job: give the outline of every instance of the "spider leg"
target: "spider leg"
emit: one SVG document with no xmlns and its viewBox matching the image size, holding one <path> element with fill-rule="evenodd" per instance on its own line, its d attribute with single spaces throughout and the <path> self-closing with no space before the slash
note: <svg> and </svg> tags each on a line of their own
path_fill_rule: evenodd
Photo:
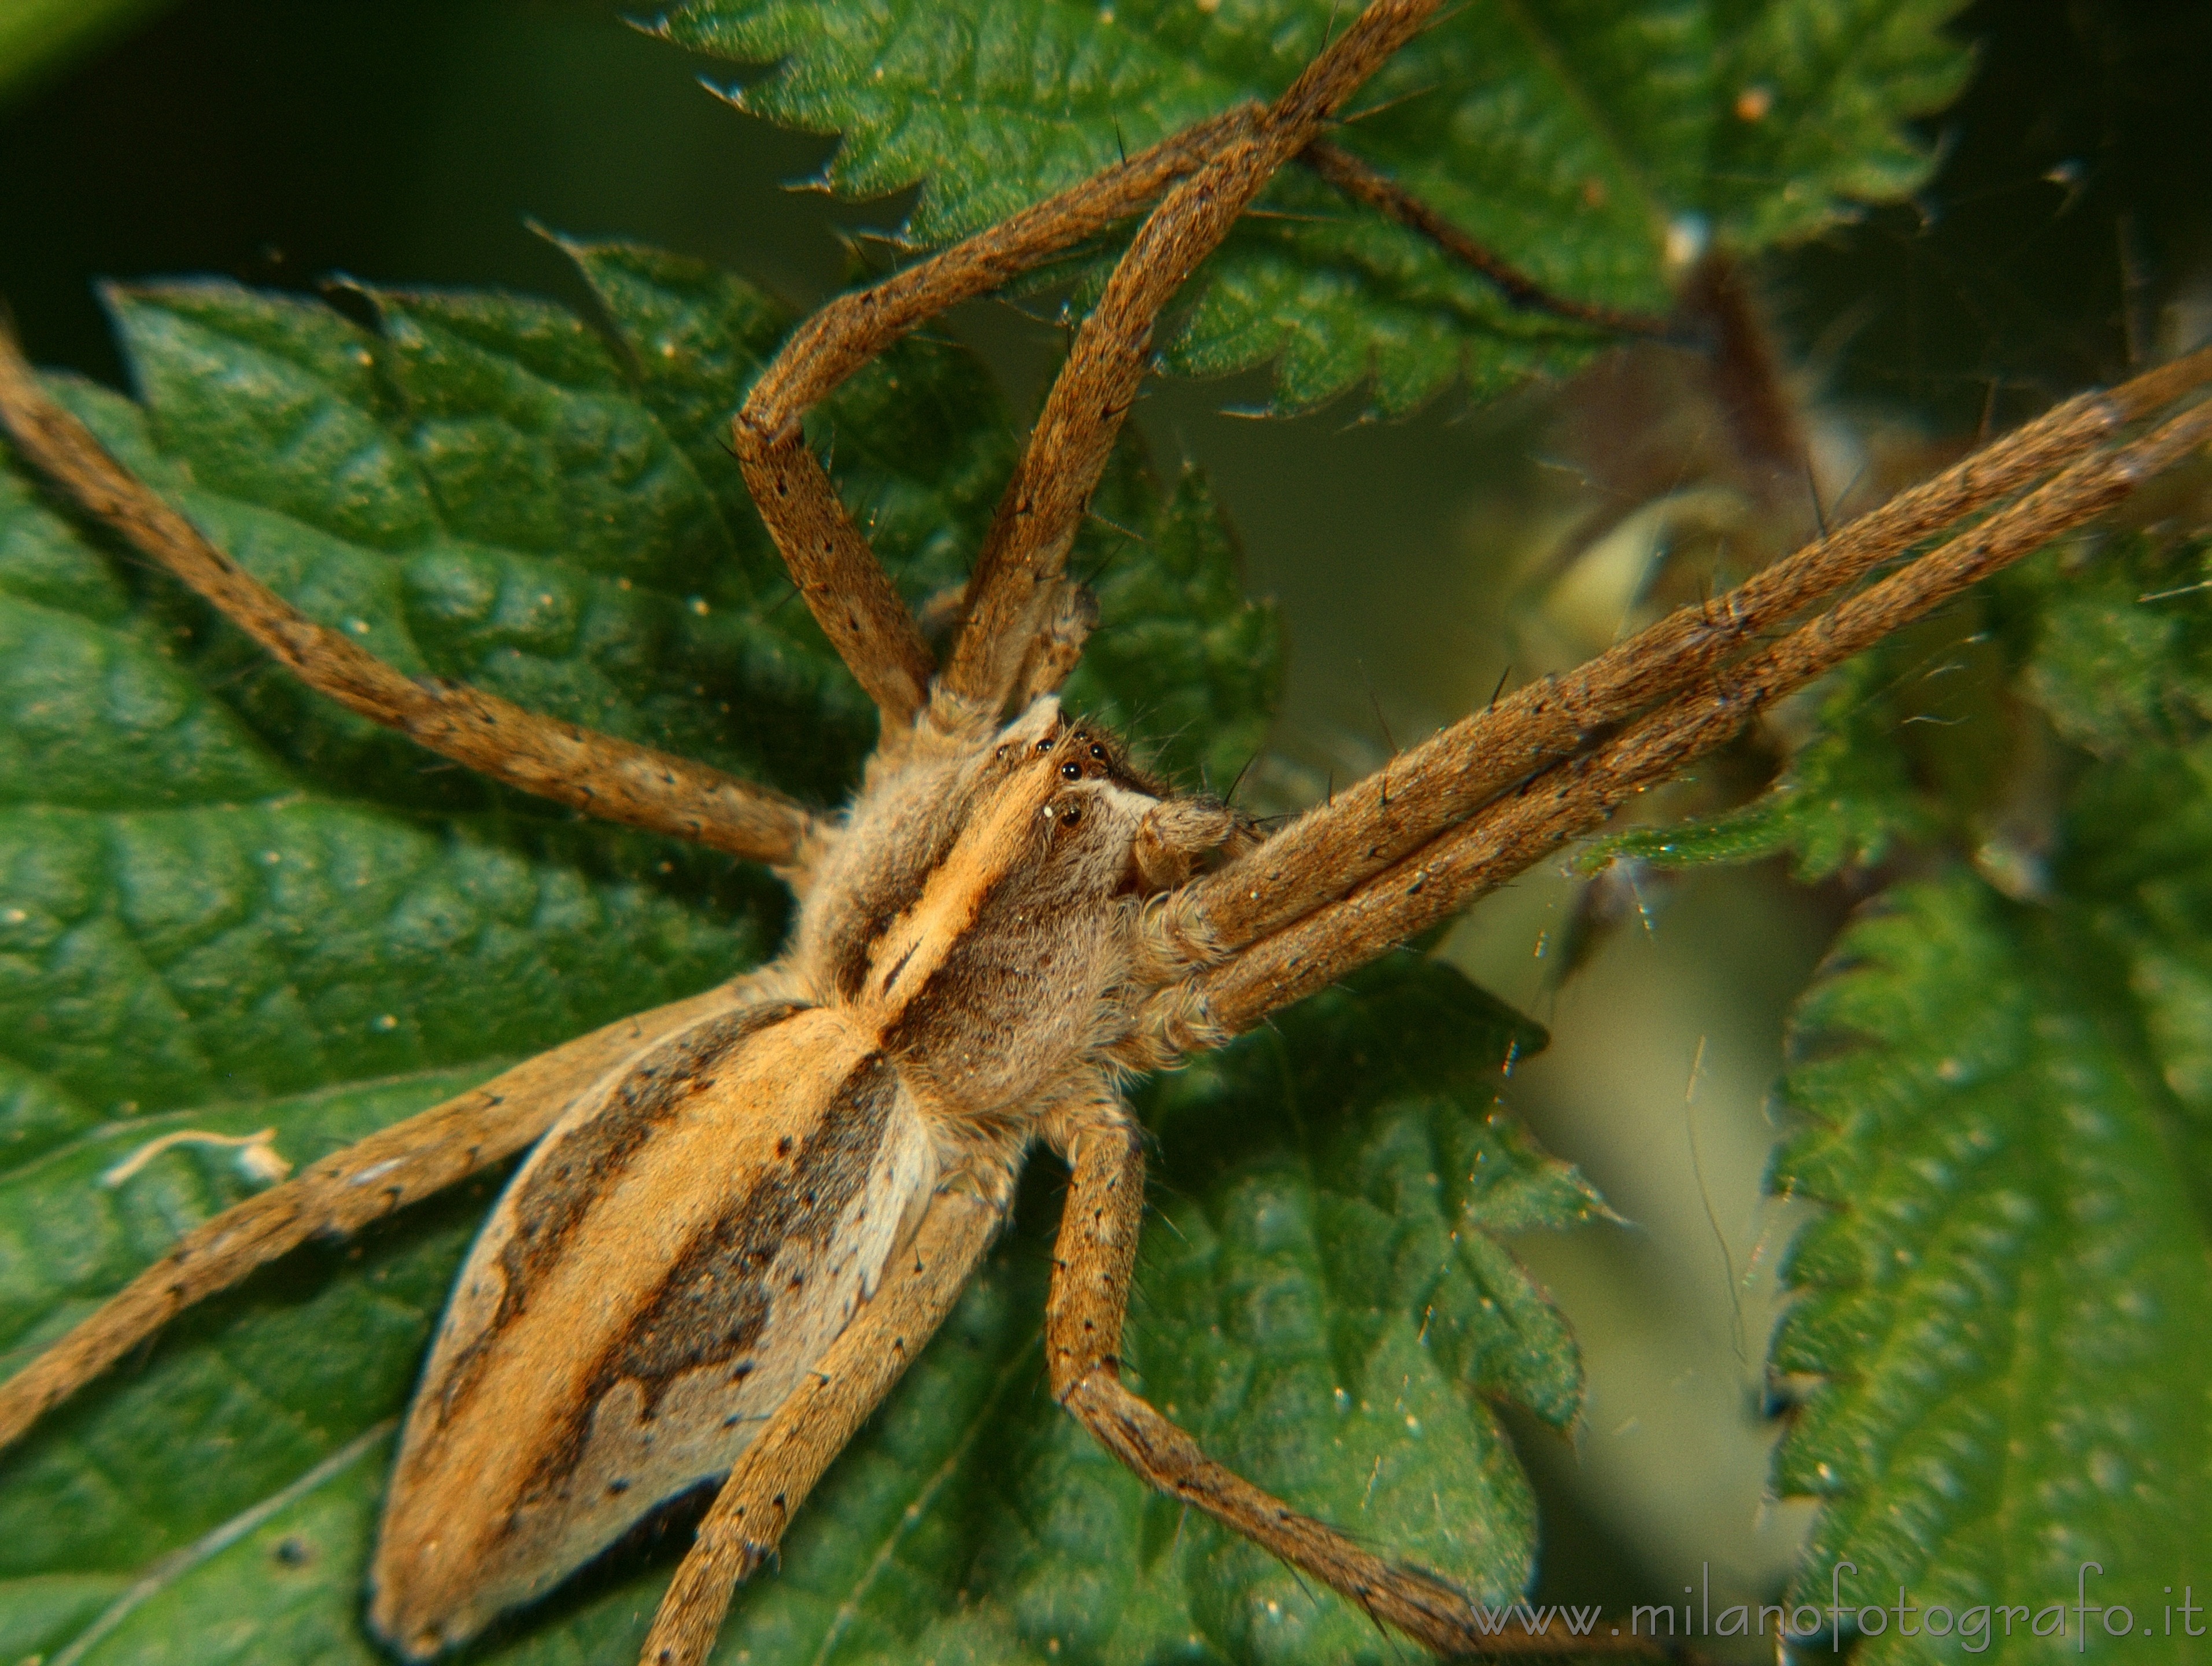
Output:
<svg viewBox="0 0 2212 1666">
<path fill-rule="evenodd" d="M 1012 218 L 866 289 L 833 300 L 800 326 L 757 382 L 733 423 L 732 444 L 750 493 L 810 609 L 860 684 L 878 706 L 887 736 L 906 729 L 923 702 L 936 664 L 915 621 L 840 500 L 825 470 L 805 441 L 800 419 L 851 374 L 919 324 L 959 302 L 987 293 L 1123 218 L 1251 129 L 1259 112 L 1246 106 L 1200 123 Z"/>
<path fill-rule="evenodd" d="M 1436 10 L 1436 0 L 1375 0 L 1348 30 L 1316 57 L 1285 94 L 1159 204 L 1120 259 L 1095 310 L 1085 319 L 1001 502 L 969 579 L 963 625 L 933 703 L 933 721 L 952 732 L 993 721 L 1018 690 L 1047 693 L 1073 664 L 1062 648 L 1066 556 L 1147 367 L 1152 331 L 1159 313 L 1278 169 L 1304 149 L 1345 100 Z"/>
<path fill-rule="evenodd" d="M 967 1283 L 1003 1219 L 1004 1200 L 957 1189 L 940 1193 L 925 1214 L 913 1242 L 896 1254 L 876 1292 L 748 1447 L 725 1482 L 661 1602 L 641 1657 L 643 1666 L 696 1666 L 712 1648 L 734 1590 L 775 1551 L 797 1508 L 940 1325 Z"/>
<path fill-rule="evenodd" d="M 574 1097 L 625 1058 L 675 1031 L 729 1006 L 743 985 L 728 986 L 620 1020 L 528 1061 L 481 1085 L 378 1132 L 309 1166 L 296 1177 L 238 1203 L 182 1237 L 174 1247 L 0 1388 L 0 1449 L 181 1311 L 228 1288 L 312 1237 L 343 1235 L 482 1170 L 532 1144 L 550 1128 Z"/>
<path fill-rule="evenodd" d="M 1047 1317 L 1047 1352 L 1054 1396 L 1120 1461 L 1158 1491 L 1204 1511 L 1441 1655 L 1656 1651 L 1645 1639 L 1571 1639 L 1532 1633 L 1514 1619 L 1486 1631 L 1470 1596 L 1431 1572 L 1385 1560 L 1239 1477 L 1206 1455 L 1193 1438 L 1121 1383 L 1119 1356 L 1144 1205 L 1143 1133 L 1121 1104 L 1091 1101 L 1062 1112 L 1048 1126 L 1048 1138 L 1069 1162 L 1073 1172 L 1056 1243 Z"/>
<path fill-rule="evenodd" d="M 1328 141 L 1316 139 L 1300 152 L 1299 161 L 1346 197 L 1370 206 L 1435 244 L 1448 257 L 1482 276 L 1517 310 L 1545 313 L 1611 333 L 1665 339 L 1671 332 L 1668 318 L 1552 295 L 1532 277 L 1475 241 L 1426 203 L 1353 154 Z"/>
<path fill-rule="evenodd" d="M 1838 604 L 1765 648 L 1723 667 L 1703 685 L 1677 694 L 1601 745 L 1534 775 L 1328 904 L 1185 982 L 1170 1041 L 1183 1045 L 1213 1045 L 1380 954 L 1604 822 L 1621 802 L 1729 739 L 1759 710 L 2062 532 L 2119 502 L 2141 483 L 2212 440 L 2212 399 L 2185 410 L 2148 435 L 2118 450 L 2093 453 L 1984 522 Z M 1403 760 L 1391 772 L 1395 792 Z"/>
<path fill-rule="evenodd" d="M 305 684 L 349 708 L 486 775 L 602 818 L 635 825 L 786 868 L 804 868 L 823 830 L 811 814 L 784 795 L 696 763 L 542 715 L 455 682 L 408 678 L 337 632 L 313 623 L 253 579 L 102 447 L 89 431 L 44 393 L 10 333 L 0 328 L 0 423 L 31 461 L 74 500 L 209 601 Z"/>
<path fill-rule="evenodd" d="M 2116 454 L 2094 451 L 2105 441 L 2212 376 L 2212 350 L 2204 350 L 2106 392 L 2081 395 L 1715 599 L 1681 609 L 1567 675 L 1534 683 L 1475 713 L 1390 761 L 1386 793 L 1371 781 L 1340 793 L 1269 838 L 1254 854 L 1187 886 L 1163 910 L 1158 927 L 1188 963 L 1215 961 L 1276 933 L 1316 909 L 1400 871 L 1409 882 L 1430 840 L 1472 818 L 1488 826 L 1486 807 L 1508 793 L 1524 800 L 1554 780 L 1545 772 L 1624 722 L 1708 678 L 1765 635 L 1873 573 L 1922 539 L 2090 453 L 2080 467 L 2102 483 L 2083 498 L 2081 474 L 2069 487 L 2027 496 L 1942 553 L 1955 552 L 2003 526 L 2002 565 L 2118 499 L 2158 456 L 2178 459 L 2179 452 L 2147 441 Z"/>
</svg>

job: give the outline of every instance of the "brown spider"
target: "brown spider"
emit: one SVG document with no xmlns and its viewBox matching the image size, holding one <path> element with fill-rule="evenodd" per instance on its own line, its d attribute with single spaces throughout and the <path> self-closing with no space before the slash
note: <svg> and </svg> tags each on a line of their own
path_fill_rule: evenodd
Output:
<svg viewBox="0 0 2212 1666">
<path fill-rule="evenodd" d="M 698 1662 L 709 1651 L 734 1587 L 775 1549 L 792 1513 L 943 1319 L 1005 1219 L 1021 1161 L 1040 1140 L 1071 1165 L 1046 1323 L 1053 1392 L 1115 1455 L 1153 1486 L 1218 1518 L 1429 1647 L 1448 1653 L 1649 1646 L 1478 1628 L 1468 1598 L 1440 1578 L 1376 1554 L 1224 1469 L 1121 1379 L 1117 1356 L 1143 1205 L 1143 1143 L 1118 1091 L 1123 1078 L 1221 1043 L 1511 878 L 1740 729 L 1761 708 L 2120 497 L 2212 435 L 2212 402 L 2121 444 L 2106 442 L 2212 375 L 2212 352 L 2068 404 L 1705 605 L 1681 611 L 1577 671 L 1492 703 L 1263 842 L 1218 803 L 1174 794 L 1057 705 L 1092 619 L 1065 558 L 1146 365 L 1154 319 L 1276 170 L 1296 157 L 1470 261 L 1485 258 L 1428 211 L 1320 141 L 1333 112 L 1432 13 L 1437 0 L 1378 0 L 1276 101 L 1206 121 L 945 252 L 823 308 L 787 342 L 735 420 L 744 477 L 808 605 L 881 714 L 881 737 L 856 803 L 833 817 L 689 762 L 544 718 L 460 685 L 413 681 L 291 609 L 239 569 L 45 398 L 10 344 L 0 349 L 0 421 L 54 481 L 205 597 L 312 686 L 453 759 L 572 806 L 769 864 L 803 901 L 793 944 L 761 973 L 587 1035 L 325 1160 L 201 1226 L 0 1391 L 2 1443 L 179 1312 L 314 1235 L 344 1233 L 535 1145 L 471 1256 L 411 1411 L 374 1565 L 372 1624 L 406 1654 L 428 1656 L 550 1587 L 661 1500 L 727 1472 L 646 1643 L 650 1662 Z M 1073 347 L 972 570 L 948 661 L 940 666 L 802 436 L 800 416 L 890 342 L 955 302 L 987 293 L 1156 200 Z M 1996 504 L 1971 531 L 1861 587 L 1923 538 Z"/>
</svg>

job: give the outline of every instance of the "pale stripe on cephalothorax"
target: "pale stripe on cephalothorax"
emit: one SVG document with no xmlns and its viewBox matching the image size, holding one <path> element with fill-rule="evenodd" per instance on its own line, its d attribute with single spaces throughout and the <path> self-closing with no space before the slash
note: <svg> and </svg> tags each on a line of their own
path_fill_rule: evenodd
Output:
<svg viewBox="0 0 2212 1666">
<path fill-rule="evenodd" d="M 871 972 L 857 1005 L 868 1021 L 884 1029 L 896 1024 L 905 1000 L 921 987 L 965 938 L 990 897 L 1038 843 L 1039 817 L 1056 783 L 1050 770 L 1033 769 L 1017 777 L 994 793 L 930 877 L 915 903 L 887 927 L 871 958 Z"/>
</svg>

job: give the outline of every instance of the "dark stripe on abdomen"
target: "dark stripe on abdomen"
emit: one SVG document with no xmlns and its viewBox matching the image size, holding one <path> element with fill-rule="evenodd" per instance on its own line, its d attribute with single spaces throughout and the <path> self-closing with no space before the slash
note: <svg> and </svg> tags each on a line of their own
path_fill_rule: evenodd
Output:
<svg viewBox="0 0 2212 1666">
<path fill-rule="evenodd" d="M 544 1159 L 524 1177 L 518 1190 L 501 1205 L 513 1214 L 513 1231 L 499 1252 L 503 1286 L 498 1307 L 483 1330 L 466 1345 L 446 1375 L 441 1405 L 442 1416 L 450 1421 L 470 1394 L 489 1351 L 504 1331 L 526 1310 L 533 1287 L 550 1272 L 593 1204 L 620 1178 L 659 1127 L 675 1116 L 688 1096 L 712 1085 L 716 1068 L 752 1037 L 806 1009 L 800 1003 L 775 1002 L 734 1011 L 688 1027 L 649 1049 L 611 1090 L 606 1107 L 544 1152 Z"/>
<path fill-rule="evenodd" d="M 593 1408 L 621 1380 L 639 1383 L 646 1417 L 678 1378 L 705 1367 L 725 1366 L 733 1384 L 750 1374 L 780 1293 L 769 1286 L 770 1266 L 787 1244 L 808 1248 L 805 1266 L 816 1273 L 828 1266 L 839 1224 L 866 1189 L 896 1103 L 900 1084 L 890 1060 L 878 1051 L 859 1061 L 801 1143 L 763 1167 L 750 1187 L 690 1239 L 661 1282 L 605 1352 L 565 1429 L 524 1487 L 524 1505 L 558 1490 L 582 1456 Z"/>
<path fill-rule="evenodd" d="M 734 1012 L 685 1030 L 648 1052 L 612 1090 L 612 1103 L 565 1139 L 529 1174 L 513 1201 L 514 1232 L 501 1253 L 507 1287 L 495 1329 L 525 1304 L 529 1286 L 550 1268 L 595 1201 L 604 1197 L 660 1125 L 674 1116 L 685 1099 L 712 1086 L 715 1067 L 750 1038 L 807 1008 L 797 1003 L 779 1002 Z"/>
</svg>

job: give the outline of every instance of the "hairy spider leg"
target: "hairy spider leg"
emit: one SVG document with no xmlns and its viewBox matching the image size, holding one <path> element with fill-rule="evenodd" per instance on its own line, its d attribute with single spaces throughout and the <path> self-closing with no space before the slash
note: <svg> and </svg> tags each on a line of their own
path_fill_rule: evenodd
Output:
<svg viewBox="0 0 2212 1666">
<path fill-rule="evenodd" d="M 2094 451 L 1989 519 L 1654 709 L 1601 744 L 1539 772 L 1358 886 L 1188 982 L 1190 1043 L 1233 1037 L 1452 913 L 1608 818 L 1620 804 L 1735 737 L 1756 713 L 2001 569 L 2123 500 L 2140 484 L 2212 441 L 2212 399 L 2185 408 L 2153 432 L 2120 448 Z"/>
<path fill-rule="evenodd" d="M 220 1292 L 312 1237 L 343 1236 L 499 1163 L 537 1141 L 580 1094 L 665 1037 L 743 1000 L 742 982 L 622 1019 L 529 1060 L 480 1085 L 365 1137 L 306 1168 L 296 1176 L 234 1205 L 179 1238 L 173 1247 L 0 1388 L 0 1449 L 14 1442 L 44 1413 L 62 1402 L 182 1311 Z"/>
<path fill-rule="evenodd" d="M 1202 1511 L 1442 1655 L 1651 1653 L 1650 1639 L 1574 1637 L 1532 1632 L 1517 1620 L 1478 1619 L 1468 1594 L 1430 1572 L 1382 1558 L 1245 1481 L 1205 1454 L 1194 1440 L 1122 1381 L 1121 1350 L 1144 1206 L 1143 1132 L 1117 1099 L 1077 1107 L 1048 1130 L 1048 1137 L 1070 1165 L 1072 1175 L 1056 1240 L 1047 1316 L 1047 1350 L 1054 1395 L 1121 1462 L 1161 1493 Z"/>
<path fill-rule="evenodd" d="M 1259 106 L 1247 105 L 1201 122 L 1030 209 L 872 287 L 832 300 L 799 326 L 755 385 L 732 424 L 732 445 L 750 494 L 811 611 L 853 674 L 878 708 L 884 743 L 897 745 L 924 706 L 937 666 L 916 622 L 842 502 L 800 428 L 803 416 L 850 375 L 920 324 L 963 301 L 988 293 L 1139 209 L 1174 180 L 1194 171 L 1259 120 Z"/>
<path fill-rule="evenodd" d="M 1202 169 L 1174 188 L 1147 219 L 1116 265 L 1098 303 L 1085 319 L 1000 505 L 968 581 L 964 621 L 932 706 L 932 722 L 947 733 L 963 733 L 994 723 L 1017 692 L 1053 692 L 1027 671 L 1066 615 L 1062 599 L 1067 553 L 1149 364 L 1152 334 L 1158 315 L 1276 172 L 1300 152 L 1351 96 L 1435 11 L 1438 0 L 1377 0 L 1311 64 L 1249 131 L 1233 136 Z"/>
<path fill-rule="evenodd" d="M 1166 939 L 1193 964 L 1225 959 L 1365 887 L 1413 883 L 1424 848 L 1443 831 L 1468 823 L 1465 838 L 1480 842 L 1489 823 L 1468 821 L 1510 793 L 1525 800 L 1553 779 L 1540 773 L 1588 751 L 1625 723 L 1699 684 L 1812 608 L 1863 581 L 1936 532 L 2028 487 L 2212 378 L 2212 349 L 2205 349 L 2106 392 L 2081 394 L 1717 597 L 1681 608 L 1570 673 L 1531 684 L 1466 717 L 1390 761 L 1387 794 L 1366 781 L 1337 793 L 1275 833 L 1251 856 L 1197 879 L 1170 899 L 1159 924 Z M 2123 496 L 2150 454 L 2134 451 L 2088 460 L 2110 494 L 2087 504 L 2072 492 L 2020 499 L 2008 512 L 2006 539 L 2026 538 L 2012 553 L 2019 556 Z M 1269 952 L 1288 957 L 1295 942 L 1328 939 L 1335 927 L 1320 927 Z M 1408 915 L 1438 918 L 1434 896 Z M 1250 1000 L 1240 994 L 1222 1012 L 1246 1011 Z"/>
<path fill-rule="evenodd" d="M 796 1510 L 943 1322 L 986 1252 L 1004 1217 L 1005 1201 L 966 1189 L 939 1193 L 924 1216 L 914 1240 L 885 1269 L 880 1286 L 799 1387 L 781 1404 L 731 1470 L 664 1596 L 640 1657 L 646 1666 L 697 1666 L 712 1649 L 735 1590 L 774 1553 Z"/>
<path fill-rule="evenodd" d="M 45 393 L 10 332 L 0 327 L 0 423 L 29 459 L 88 510 L 206 599 L 306 684 L 355 712 L 488 776 L 607 820 L 632 824 L 781 867 L 801 866 L 824 830 L 809 811 L 778 792 L 692 761 L 545 716 L 454 681 L 407 677 L 342 635 L 307 617 L 248 574 L 112 457 L 85 427 Z"/>
</svg>

